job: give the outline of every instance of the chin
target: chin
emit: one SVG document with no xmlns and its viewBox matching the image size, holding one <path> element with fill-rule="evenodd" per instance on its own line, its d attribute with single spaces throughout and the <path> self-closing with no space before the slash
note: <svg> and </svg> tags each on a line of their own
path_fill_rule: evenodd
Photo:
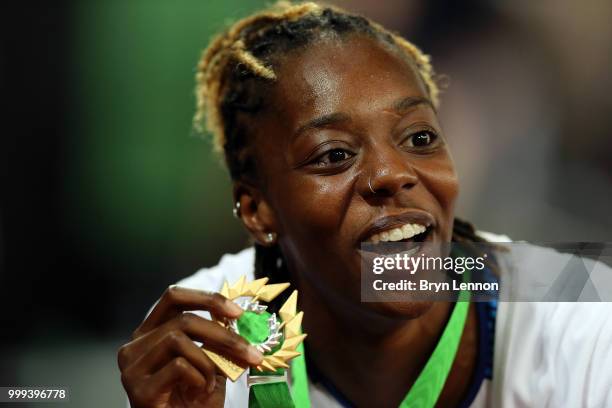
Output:
<svg viewBox="0 0 612 408">
<path fill-rule="evenodd" d="M 364 306 L 382 316 L 392 318 L 398 319 L 398 318 L 407 320 L 412 319 L 419 318 L 430 310 L 434 302 L 430 301 L 416 301 L 412 302 L 379 302 L 363 303 Z"/>
</svg>

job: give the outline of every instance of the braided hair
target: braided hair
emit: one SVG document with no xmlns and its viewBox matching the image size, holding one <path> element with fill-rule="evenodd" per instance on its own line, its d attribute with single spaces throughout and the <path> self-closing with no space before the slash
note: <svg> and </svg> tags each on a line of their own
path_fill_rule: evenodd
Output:
<svg viewBox="0 0 612 408">
<path fill-rule="evenodd" d="M 282 62 L 282 56 L 290 51 L 305 47 L 320 38 L 344 38 L 352 34 L 364 35 L 396 51 L 414 66 L 435 108 L 439 105 L 439 89 L 429 57 L 414 45 L 397 34 L 364 17 L 352 14 L 338 8 L 310 2 L 293 4 L 283 0 L 270 8 L 238 21 L 214 39 L 203 53 L 197 67 L 196 82 L 197 111 L 193 121 L 198 130 L 206 129 L 213 135 L 214 149 L 223 153 L 232 180 L 257 178 L 257 170 L 254 159 L 249 152 L 249 141 L 248 120 L 266 107 L 266 89 L 277 80 L 275 70 Z M 258 277 L 267 276 L 273 281 L 287 281 L 289 277 L 278 246 L 266 247 L 255 244 L 256 252 L 255 270 Z M 476 234 L 471 224 L 455 219 L 453 231 L 453 241 L 466 243 L 483 242 Z"/>
</svg>

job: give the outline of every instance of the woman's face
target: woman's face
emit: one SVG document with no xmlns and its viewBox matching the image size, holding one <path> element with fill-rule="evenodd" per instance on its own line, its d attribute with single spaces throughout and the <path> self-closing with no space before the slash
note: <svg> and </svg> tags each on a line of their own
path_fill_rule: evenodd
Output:
<svg viewBox="0 0 612 408">
<path fill-rule="evenodd" d="M 269 96 L 273 107 L 257 118 L 254 124 L 256 161 L 262 183 L 263 197 L 271 209 L 270 230 L 278 233 L 279 244 L 291 270 L 327 299 L 343 299 L 354 305 L 360 302 L 360 244 L 376 234 L 407 224 L 420 224 L 429 228 L 422 239 L 435 242 L 449 242 L 452 234 L 453 208 L 458 188 L 452 160 L 439 123 L 424 86 L 412 65 L 396 53 L 363 36 L 354 36 L 342 41 L 321 41 L 286 56 L 276 71 L 278 79 Z M 365 307 L 390 315 L 414 313 L 414 305 L 363 303 Z"/>
</svg>

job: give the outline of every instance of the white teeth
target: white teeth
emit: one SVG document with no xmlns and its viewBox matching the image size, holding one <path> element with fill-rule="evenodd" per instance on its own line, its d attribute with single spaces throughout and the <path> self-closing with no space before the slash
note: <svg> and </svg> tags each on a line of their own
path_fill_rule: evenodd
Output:
<svg viewBox="0 0 612 408">
<path fill-rule="evenodd" d="M 403 233 L 401 229 L 402 228 L 395 228 L 389 232 L 389 235 L 390 241 L 398 241 L 403 239 Z"/>
<path fill-rule="evenodd" d="M 405 224 L 405 225 L 386 231 L 380 232 L 382 233 L 372 235 L 368 241 L 373 243 L 393 241 L 398 241 L 411 238 L 416 235 L 423 233 L 426 229 L 426 227 L 422 225 L 418 224 Z"/>
<path fill-rule="evenodd" d="M 405 224 L 407 225 L 402 226 L 403 239 L 407 239 L 415 235 L 415 229 L 409 224 Z"/>
</svg>

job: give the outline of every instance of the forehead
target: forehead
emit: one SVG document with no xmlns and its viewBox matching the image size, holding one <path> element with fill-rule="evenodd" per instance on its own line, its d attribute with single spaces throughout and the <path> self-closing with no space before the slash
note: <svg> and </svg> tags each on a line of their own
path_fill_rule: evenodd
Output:
<svg viewBox="0 0 612 408">
<path fill-rule="evenodd" d="M 313 116 L 341 112 L 358 115 L 360 112 L 386 109 L 400 98 L 411 96 L 427 97 L 426 91 L 412 63 L 398 52 L 380 44 L 374 40 L 363 36 L 355 36 L 342 40 L 321 40 L 300 51 L 286 55 L 277 71 L 278 80 L 273 93 L 275 106 L 289 122 L 298 122 Z"/>
</svg>

